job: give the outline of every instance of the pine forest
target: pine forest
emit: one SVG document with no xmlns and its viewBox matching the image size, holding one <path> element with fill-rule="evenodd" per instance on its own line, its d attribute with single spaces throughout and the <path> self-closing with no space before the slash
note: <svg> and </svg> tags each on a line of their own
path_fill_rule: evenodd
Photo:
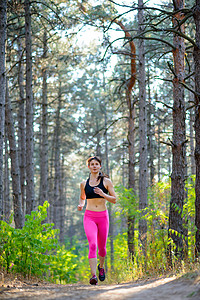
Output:
<svg viewBox="0 0 200 300">
<path fill-rule="evenodd" d="M 115 0 L 0 0 L 0 271 L 10 274 L 21 274 L 26 277 L 34 276 L 62 284 L 82 282 L 87 284 L 90 274 L 88 259 L 88 244 L 83 225 L 84 210 L 80 212 L 77 208 L 80 196 L 80 183 L 90 177 L 86 160 L 93 155 L 102 158 L 102 170 L 112 180 L 117 196 L 116 205 L 107 202 L 110 224 L 105 265 L 107 273 L 107 283 L 122 282 L 166 274 L 193 270 L 197 268 L 200 255 L 200 0 L 119 1 Z"/>
</svg>

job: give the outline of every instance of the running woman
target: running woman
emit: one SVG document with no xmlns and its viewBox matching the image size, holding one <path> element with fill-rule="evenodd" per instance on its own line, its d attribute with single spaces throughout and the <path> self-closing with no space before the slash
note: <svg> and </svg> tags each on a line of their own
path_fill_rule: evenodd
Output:
<svg viewBox="0 0 200 300">
<path fill-rule="evenodd" d="M 95 285 L 99 282 L 96 275 L 97 261 L 97 245 L 98 247 L 99 263 L 98 267 L 99 275 L 99 280 L 104 282 L 105 278 L 105 274 L 104 265 L 106 254 L 106 245 L 109 229 L 109 218 L 107 209 L 106 204 L 106 200 L 112 203 L 116 203 L 116 196 L 113 185 L 110 179 L 106 175 L 101 172 L 101 160 L 98 156 L 94 156 L 87 159 L 87 164 L 90 171 L 90 175 L 88 179 L 82 182 L 80 186 L 80 198 L 78 208 L 77 206 L 78 211 L 82 211 L 85 204 L 85 200 L 87 199 L 87 203 L 83 221 L 84 227 L 85 232 L 88 240 L 89 246 L 89 255 L 88 255 L 91 272 L 90 285 Z"/>
</svg>

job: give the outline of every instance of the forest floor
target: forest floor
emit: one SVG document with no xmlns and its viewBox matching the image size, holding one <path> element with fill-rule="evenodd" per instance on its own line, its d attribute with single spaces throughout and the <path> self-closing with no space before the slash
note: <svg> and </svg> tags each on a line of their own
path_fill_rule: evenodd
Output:
<svg viewBox="0 0 200 300">
<path fill-rule="evenodd" d="M 142 280 L 121 284 L 110 285 L 102 284 L 102 282 L 97 286 L 77 284 L 71 284 L 63 285 L 47 283 L 39 281 L 31 281 L 15 279 L 11 280 L 4 278 L 3 282 L 0 281 L 0 299 L 39 299 L 43 300 L 50 299 L 60 299 L 58 300 L 70 299 L 107 300 L 117 299 L 118 300 L 126 299 L 149 300 L 164 300 L 168 299 L 179 300 L 187 299 L 196 300 L 200 300 L 200 278 L 199 274 L 193 273 L 192 275 L 179 277 L 173 276 L 154 279 Z"/>
</svg>

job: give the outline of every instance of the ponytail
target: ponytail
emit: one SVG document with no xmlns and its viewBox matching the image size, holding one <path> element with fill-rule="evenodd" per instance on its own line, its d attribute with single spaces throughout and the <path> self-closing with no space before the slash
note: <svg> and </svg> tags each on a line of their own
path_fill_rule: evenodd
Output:
<svg viewBox="0 0 200 300">
<path fill-rule="evenodd" d="M 108 178 L 110 177 L 106 174 L 100 171 L 98 177 L 97 178 L 97 182 L 99 179 Z"/>
</svg>

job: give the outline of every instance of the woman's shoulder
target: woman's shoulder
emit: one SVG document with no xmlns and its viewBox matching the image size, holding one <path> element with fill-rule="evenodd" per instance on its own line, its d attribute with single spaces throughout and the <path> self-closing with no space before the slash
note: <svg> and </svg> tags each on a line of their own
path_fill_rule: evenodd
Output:
<svg viewBox="0 0 200 300">
<path fill-rule="evenodd" d="M 107 185 L 113 184 L 112 183 L 112 182 L 110 178 L 106 177 L 104 177 L 103 180 L 106 186 Z"/>
<path fill-rule="evenodd" d="M 82 188 L 86 188 L 85 187 L 87 180 L 83 180 L 80 184 L 81 189 Z"/>
</svg>

